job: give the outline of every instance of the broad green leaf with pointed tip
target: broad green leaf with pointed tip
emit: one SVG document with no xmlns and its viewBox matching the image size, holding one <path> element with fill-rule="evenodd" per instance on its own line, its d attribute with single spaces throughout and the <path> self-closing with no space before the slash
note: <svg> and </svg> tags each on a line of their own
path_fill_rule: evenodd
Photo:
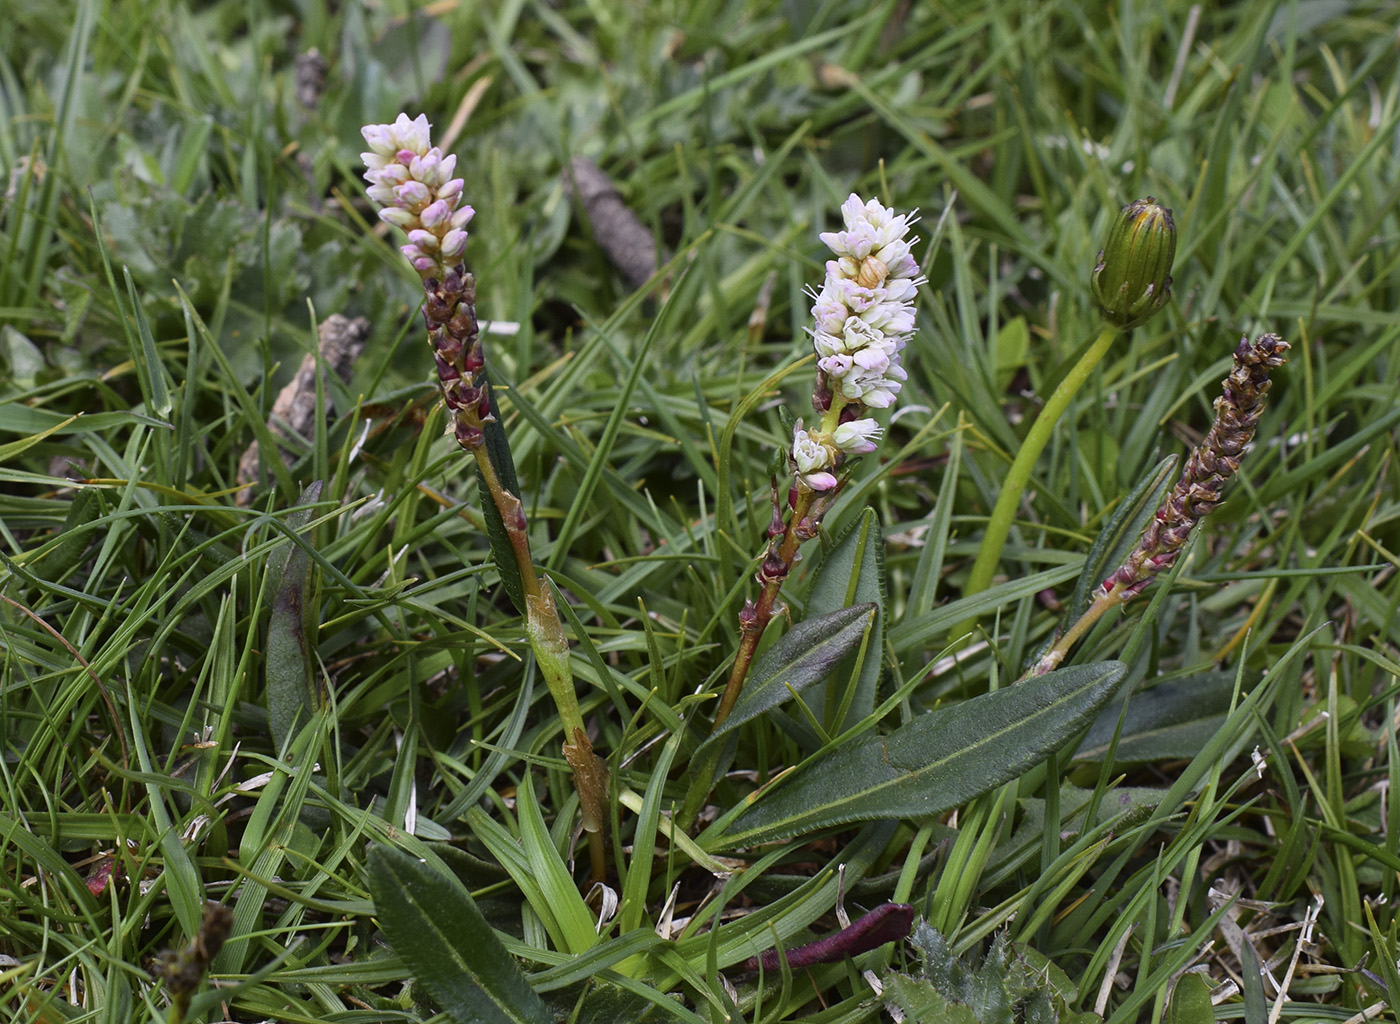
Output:
<svg viewBox="0 0 1400 1024">
<path fill-rule="evenodd" d="M 881 652 L 883 641 L 883 604 L 885 579 L 883 538 L 875 512 L 867 507 L 825 556 L 814 573 L 806 607 L 807 619 L 858 604 L 871 604 L 876 610 L 862 660 L 851 655 L 837 671 L 829 671 L 811 687 L 804 699 L 829 735 L 837 735 L 873 712 L 881 670 Z M 784 724 L 811 751 L 821 746 L 821 740 L 805 719 L 795 719 Z"/>
<path fill-rule="evenodd" d="M 1166 1019 L 1166 1024 L 1212 1024 L 1214 1018 L 1209 985 L 1201 975 L 1193 973 L 1186 973 L 1179 979 L 1173 991 Z"/>
<path fill-rule="evenodd" d="M 877 617 L 878 605 L 865 603 L 810 617 L 797 624 L 756 660 L 750 671 L 748 679 L 728 718 L 701 746 L 707 746 L 739 726 L 820 683 L 845 656 L 857 648 Z"/>
<path fill-rule="evenodd" d="M 395 952 L 418 980 L 457 1024 L 553 1024 L 551 1016 L 462 884 L 392 846 L 376 846 L 369 853 L 368 878 L 376 915 Z"/>
<path fill-rule="evenodd" d="M 881 818 L 919 818 L 941 813 L 1017 777 L 1056 750 L 1086 725 L 1112 696 L 1127 670 L 1122 663 L 1110 661 L 1057 670 L 920 716 L 886 736 L 867 733 L 811 759 L 750 799 L 751 805 L 730 822 L 721 834 L 701 836 L 702 848 L 748 846 L 807 833 L 853 821 Z"/>
</svg>

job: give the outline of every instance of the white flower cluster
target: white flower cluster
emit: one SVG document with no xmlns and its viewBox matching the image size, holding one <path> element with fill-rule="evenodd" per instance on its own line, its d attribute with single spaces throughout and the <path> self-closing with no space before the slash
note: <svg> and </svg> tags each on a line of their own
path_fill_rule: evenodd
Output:
<svg viewBox="0 0 1400 1024">
<path fill-rule="evenodd" d="M 845 455 L 864 454 L 875 450 L 882 429 L 873 418 L 864 418 L 842 424 L 829 434 L 816 430 L 805 430 L 801 419 L 796 422 L 791 453 L 799 477 L 808 488 L 815 491 L 828 490 L 836 486 L 837 478 L 830 470 L 836 467 Z"/>
<path fill-rule="evenodd" d="M 874 409 L 891 407 L 907 376 L 900 363 L 900 354 L 914 330 L 914 294 L 923 281 L 910 248 L 917 239 L 905 240 L 912 222 L 909 215 L 898 215 L 875 200 L 864 202 L 853 193 L 841 207 L 846 230 L 824 233 L 820 236 L 838 258 L 826 263 L 826 279 L 811 311 L 816 324 L 812 337 L 820 368 L 826 373 L 833 396 L 847 402 L 859 402 Z"/>
<path fill-rule="evenodd" d="M 372 151 L 360 154 L 367 167 L 368 195 L 384 207 L 378 212 L 381 219 L 406 231 L 410 243 L 401 249 L 420 274 L 440 273 L 445 267 L 456 262 L 464 252 L 467 236 L 465 228 L 475 214 L 471 206 L 460 206 L 463 179 L 452 177 L 457 158 L 430 146 L 430 126 L 425 114 L 411 120 L 402 112 L 392 124 L 364 126 L 361 131 Z"/>
<path fill-rule="evenodd" d="M 844 406 L 886 408 L 893 404 L 907 376 L 899 357 L 914 329 L 914 294 L 924 282 L 910 248 L 915 240 L 906 240 L 912 215 L 897 215 L 874 199 L 867 203 L 853 193 L 841 207 L 846 230 L 820 234 L 837 258 L 827 262 L 825 282 L 811 309 L 814 319 L 813 342 L 837 415 Z M 847 456 L 874 451 L 881 431 L 874 418 L 862 418 L 841 423 L 832 430 L 805 429 L 800 419 L 795 427 L 791 455 L 799 480 L 813 491 L 831 490 L 838 483 L 833 471 Z"/>
</svg>

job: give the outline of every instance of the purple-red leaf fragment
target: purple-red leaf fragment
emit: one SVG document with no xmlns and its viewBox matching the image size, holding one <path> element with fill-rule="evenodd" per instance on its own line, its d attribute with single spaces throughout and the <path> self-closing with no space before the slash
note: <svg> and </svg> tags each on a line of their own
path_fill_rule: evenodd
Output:
<svg viewBox="0 0 1400 1024">
<path fill-rule="evenodd" d="M 886 943 L 906 939 L 911 932 L 915 909 L 909 904 L 886 903 L 855 920 L 849 926 L 815 941 L 786 951 L 786 960 L 790 968 L 799 969 L 818 964 L 831 963 L 875 949 Z M 775 947 L 745 961 L 736 967 L 739 972 L 776 971 L 781 969 L 780 951 Z"/>
</svg>

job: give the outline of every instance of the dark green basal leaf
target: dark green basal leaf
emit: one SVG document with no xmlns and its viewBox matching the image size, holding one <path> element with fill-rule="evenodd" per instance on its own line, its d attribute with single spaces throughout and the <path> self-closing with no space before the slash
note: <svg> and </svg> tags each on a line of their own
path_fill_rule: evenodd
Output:
<svg viewBox="0 0 1400 1024">
<path fill-rule="evenodd" d="M 504 588 L 513 605 L 521 615 L 527 614 L 522 578 L 504 522 L 484 481 L 479 479 L 479 491 L 494 560 Z M 491 418 L 483 425 L 486 452 L 499 479 L 510 493 L 519 497 L 520 490 L 506 434 L 500 422 L 498 406 L 489 378 L 489 371 L 483 371 L 481 379 L 489 397 Z"/>
<path fill-rule="evenodd" d="M 107 510 L 99 487 L 84 487 L 78 490 L 71 504 L 57 542 L 34 566 L 35 574 L 48 581 L 57 581 L 80 562 L 97 534 L 92 524 Z"/>
<path fill-rule="evenodd" d="M 763 792 L 718 835 L 701 837 L 705 848 L 748 846 L 811 832 L 852 821 L 882 818 L 920 818 L 944 812 L 1021 775 L 1061 746 L 1090 721 L 1112 696 L 1127 670 L 1122 663 L 1111 661 L 1065 668 L 922 715 L 888 735 L 865 734 L 810 761 Z"/>
<path fill-rule="evenodd" d="M 1146 692 L 1133 694 L 1129 699 L 1119 743 L 1114 756 L 1117 764 L 1146 762 L 1195 757 L 1224 723 L 1228 715 L 1236 678 L 1235 672 L 1210 672 L 1196 677 L 1163 683 Z M 1116 706 L 1102 713 L 1090 727 L 1075 755 L 1077 759 L 1099 762 L 1105 757 L 1119 720 L 1119 710 Z"/>
<path fill-rule="evenodd" d="M 858 604 L 872 605 L 876 611 L 858 676 L 850 678 L 856 668 L 854 656 L 837 672 L 829 672 L 814 683 L 804 698 L 828 735 L 836 735 L 868 716 L 874 710 L 881 671 L 885 579 L 883 536 L 874 511 L 866 507 L 828 553 L 814 573 L 806 607 L 807 619 Z M 820 748 L 822 741 L 804 717 L 792 717 L 784 725 L 810 752 Z M 841 703 L 849 697 L 849 708 L 838 722 Z M 854 690 L 848 694 L 842 691 L 846 685 Z"/>
<path fill-rule="evenodd" d="M 457 1024 L 552 1024 L 553 1018 L 481 914 L 468 891 L 458 881 L 439 872 L 427 864 L 393 847 L 377 846 L 370 850 L 367 873 L 376 915 L 394 951 L 417 980 Z"/>
<path fill-rule="evenodd" d="M 303 549 L 290 542 L 285 550 L 285 560 L 277 577 L 277 586 L 268 631 L 266 661 L 267 698 L 270 729 L 277 747 L 280 751 L 294 730 L 309 721 L 317 702 L 313 672 L 313 662 L 306 631 L 308 559 Z M 299 531 L 310 522 L 312 510 L 308 509 L 290 514 L 285 522 L 292 531 Z M 312 505 L 320 498 L 322 483 L 316 480 L 304 490 L 298 501 L 298 506 Z M 269 576 L 278 571 L 274 565 L 269 565 Z"/>
<path fill-rule="evenodd" d="M 754 662 L 744 688 L 725 722 L 697 748 L 689 763 L 696 784 L 706 778 L 705 791 L 709 791 L 732 763 L 737 743 L 736 728 L 821 683 L 846 656 L 857 649 L 877 618 L 878 610 L 874 604 L 862 604 L 807 619 L 795 626 Z M 791 723 L 780 718 L 785 726 Z"/>
<path fill-rule="evenodd" d="M 1212 1024 L 1214 1018 L 1209 985 L 1199 974 L 1189 973 L 1183 975 L 1178 981 L 1171 996 L 1170 1004 L 1165 1020 L 1167 1024 Z"/>
<path fill-rule="evenodd" d="M 878 605 L 864 603 L 809 617 L 792 628 L 754 662 L 745 685 L 728 718 L 702 745 L 703 749 L 744 723 L 782 704 L 797 694 L 804 694 L 821 684 L 846 655 L 857 649 L 878 618 Z"/>
</svg>

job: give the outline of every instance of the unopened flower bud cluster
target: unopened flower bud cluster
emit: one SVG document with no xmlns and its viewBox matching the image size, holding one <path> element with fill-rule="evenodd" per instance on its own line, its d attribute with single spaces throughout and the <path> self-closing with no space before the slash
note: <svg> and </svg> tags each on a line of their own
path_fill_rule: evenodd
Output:
<svg viewBox="0 0 1400 1024">
<path fill-rule="evenodd" d="M 819 368 L 818 411 L 822 413 L 821 424 L 809 430 L 798 420 L 790 456 L 799 482 L 813 491 L 827 491 L 837 486 L 835 471 L 846 456 L 874 451 L 881 432 L 875 419 L 858 417 L 867 408 L 891 407 L 908 376 L 901 364 L 901 353 L 914 330 L 914 295 L 924 281 L 910 247 L 918 240 L 907 238 L 913 215 L 898 215 L 875 200 L 865 201 L 853 193 L 841 207 L 845 230 L 820 234 L 836 258 L 827 262 L 825 281 L 811 308 L 815 324 L 812 335 Z"/>
<path fill-rule="evenodd" d="M 379 218 L 406 231 L 409 242 L 401 250 L 421 276 L 440 275 L 462 257 L 467 239 L 466 226 L 474 215 L 473 207 L 460 205 L 464 179 L 453 177 L 457 156 L 443 154 L 439 148 L 430 146 L 430 126 L 425 114 L 413 119 L 401 112 L 392 124 L 364 126 L 361 131 L 372 152 L 360 154 L 368 169 L 364 177 L 370 184 L 366 194 L 381 206 Z"/>
</svg>

